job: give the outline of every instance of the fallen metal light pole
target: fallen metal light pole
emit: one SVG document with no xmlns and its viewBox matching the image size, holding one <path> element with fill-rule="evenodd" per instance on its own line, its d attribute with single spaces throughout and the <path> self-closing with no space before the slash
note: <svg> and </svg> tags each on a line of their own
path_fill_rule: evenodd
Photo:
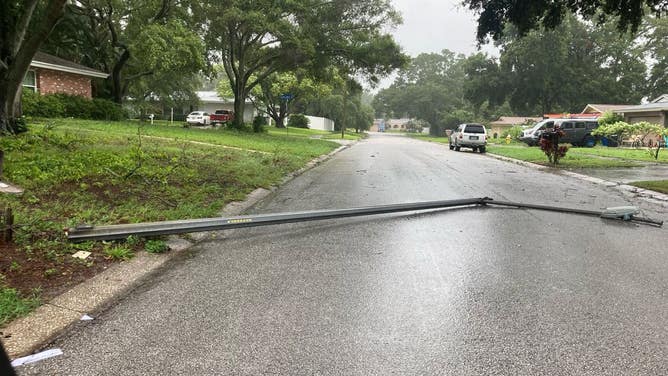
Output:
<svg viewBox="0 0 668 376">
<path fill-rule="evenodd" d="M 611 208 L 604 211 L 597 211 L 500 201 L 496 201 L 490 198 L 477 198 L 383 205 L 357 208 L 256 215 L 242 216 L 226 218 L 212 218 L 115 225 L 98 226 L 82 225 L 67 230 L 68 239 L 72 241 L 109 240 L 124 239 L 132 235 L 144 237 L 249 227 L 349 217 L 444 208 L 493 205 L 589 215 L 610 219 L 630 220 L 660 226 L 664 222 L 635 216 L 639 211 L 634 207 Z"/>
</svg>

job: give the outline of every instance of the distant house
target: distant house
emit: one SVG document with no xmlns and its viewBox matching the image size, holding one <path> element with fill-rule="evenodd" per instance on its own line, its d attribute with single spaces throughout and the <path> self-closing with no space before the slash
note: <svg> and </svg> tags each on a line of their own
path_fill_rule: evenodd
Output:
<svg viewBox="0 0 668 376">
<path fill-rule="evenodd" d="M 62 93 L 72 95 L 76 95 L 88 98 L 92 98 L 92 89 L 91 82 L 92 78 L 107 78 L 108 74 L 55 56 L 41 52 L 37 52 L 34 57 L 23 81 L 23 90 L 30 90 L 43 94 Z"/>
<path fill-rule="evenodd" d="M 407 123 L 412 119 L 406 118 L 399 118 L 397 119 L 389 119 L 385 120 L 384 125 L 384 131 L 393 130 L 407 130 Z M 382 119 L 375 119 L 370 129 L 369 130 L 373 132 L 378 132 Z"/>
<path fill-rule="evenodd" d="M 626 122 L 631 123 L 635 123 L 643 121 L 646 121 L 651 123 L 663 125 L 664 127 L 668 127 L 668 94 L 664 94 L 649 103 L 633 106 L 626 106 L 626 107 L 614 110 L 614 112 L 621 114 L 624 116 Z"/>
<path fill-rule="evenodd" d="M 588 104 L 581 113 L 584 114 L 602 114 L 608 111 L 614 111 L 631 106 L 627 104 Z"/>
<path fill-rule="evenodd" d="M 197 91 L 196 94 L 199 99 L 199 104 L 191 110 L 196 110 L 211 113 L 215 112 L 217 110 L 225 110 L 234 111 L 234 99 L 230 98 L 223 98 L 219 96 L 216 91 Z M 252 102 L 248 100 L 246 102 L 243 118 L 244 122 L 252 122 L 257 112 Z"/>
<path fill-rule="evenodd" d="M 500 137 L 503 132 L 515 126 L 528 125 L 532 125 L 544 119 L 535 117 L 519 117 L 501 116 L 497 121 L 490 122 L 491 134 L 494 139 Z"/>
</svg>

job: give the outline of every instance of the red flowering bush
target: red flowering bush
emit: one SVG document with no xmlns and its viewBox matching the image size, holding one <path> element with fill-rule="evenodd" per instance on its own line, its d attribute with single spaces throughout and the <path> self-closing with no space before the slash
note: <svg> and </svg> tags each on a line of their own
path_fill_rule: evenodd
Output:
<svg viewBox="0 0 668 376">
<path fill-rule="evenodd" d="M 560 127 L 556 127 L 552 130 L 548 130 L 544 132 L 541 136 L 540 143 L 540 147 L 547 157 L 550 163 L 555 165 L 558 164 L 558 161 L 565 156 L 569 148 L 568 144 L 559 144 L 559 139 L 565 135 L 564 131 L 559 128 Z"/>
</svg>

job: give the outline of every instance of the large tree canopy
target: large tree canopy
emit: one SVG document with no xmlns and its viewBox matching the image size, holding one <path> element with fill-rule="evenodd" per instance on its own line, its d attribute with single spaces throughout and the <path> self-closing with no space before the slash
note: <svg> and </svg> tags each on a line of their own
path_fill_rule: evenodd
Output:
<svg viewBox="0 0 668 376">
<path fill-rule="evenodd" d="M 454 53 L 448 50 L 444 50 L 440 53 L 423 53 L 414 58 L 406 68 L 400 71 L 396 80 L 389 88 L 381 90 L 376 96 L 373 103 L 377 117 L 401 117 L 405 116 L 414 117 L 426 121 L 430 126 L 430 132 L 437 135 L 444 126 L 443 117 L 449 112 L 462 108 L 466 105 L 464 97 L 464 90 L 465 74 L 464 67 L 465 57 Z"/>
<path fill-rule="evenodd" d="M 221 61 L 235 97 L 235 113 L 243 113 L 245 100 L 256 86 L 276 72 L 291 70 L 299 67 L 316 73 L 324 67 L 336 66 L 348 73 L 365 74 L 372 78 L 378 75 L 387 74 L 404 63 L 405 59 L 396 43 L 383 30 L 399 21 L 399 17 L 387 0 L 330 1 L 314 0 L 295 1 L 285 0 L 265 0 L 259 1 L 227 0 L 203 4 L 195 12 L 201 15 L 210 56 Z M 235 117 L 235 125 L 241 126 L 242 117 Z"/>
<path fill-rule="evenodd" d="M 193 92 L 193 83 L 198 81 L 192 79 L 204 66 L 204 47 L 200 37 L 193 31 L 188 2 L 181 0 L 80 0 L 69 4 L 64 18 L 43 48 L 60 56 L 111 73 L 106 86 L 97 92 L 120 103 L 129 95 L 138 100 L 147 95 L 168 97 L 177 92 Z"/>
<path fill-rule="evenodd" d="M 636 31 L 641 24 L 643 17 L 647 11 L 659 16 L 668 14 L 668 1 L 663 0 L 531 0 L 463 0 L 462 4 L 479 13 L 477 33 L 477 38 L 480 43 L 485 42 L 490 35 L 495 41 L 501 38 L 504 32 L 504 27 L 508 24 L 514 25 L 521 35 L 540 26 L 553 28 L 560 24 L 568 13 L 573 13 L 589 19 L 598 18 L 602 21 L 606 20 L 603 15 L 617 17 L 617 26 L 620 31 Z"/>
</svg>

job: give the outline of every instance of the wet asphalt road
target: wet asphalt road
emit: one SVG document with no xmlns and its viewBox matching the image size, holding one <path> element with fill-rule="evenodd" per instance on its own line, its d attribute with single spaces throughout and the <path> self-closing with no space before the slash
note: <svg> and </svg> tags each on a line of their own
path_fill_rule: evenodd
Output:
<svg viewBox="0 0 668 376">
<path fill-rule="evenodd" d="M 668 230 L 573 215 L 511 209 L 472 208 L 335 220 L 230 231 L 198 246 L 168 270 L 89 323 L 84 323 L 50 346 L 62 348 L 65 355 L 21 368 L 21 375 L 261 375 L 479 375 L 668 375 Z M 616 190 L 466 152 L 453 152 L 443 146 L 390 135 L 374 135 L 286 185 L 275 196 L 254 208 L 253 212 L 278 212 L 481 196 L 538 203 L 554 203 L 590 209 L 632 204 L 640 205 L 645 215 L 668 221 L 667 208 L 626 197 Z"/>
</svg>

